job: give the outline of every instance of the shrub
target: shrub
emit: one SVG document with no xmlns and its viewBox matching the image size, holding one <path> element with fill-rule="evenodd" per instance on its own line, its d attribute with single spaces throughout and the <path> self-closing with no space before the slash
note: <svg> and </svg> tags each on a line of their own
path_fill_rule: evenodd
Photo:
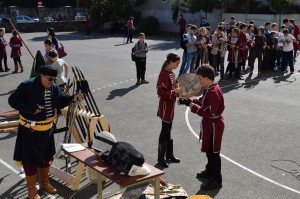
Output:
<svg viewBox="0 0 300 199">
<path fill-rule="evenodd" d="M 158 19 L 152 16 L 147 16 L 149 17 L 142 18 L 139 24 L 139 30 L 140 32 L 144 32 L 147 35 L 151 35 L 158 34 L 160 30 L 159 22 Z"/>
</svg>

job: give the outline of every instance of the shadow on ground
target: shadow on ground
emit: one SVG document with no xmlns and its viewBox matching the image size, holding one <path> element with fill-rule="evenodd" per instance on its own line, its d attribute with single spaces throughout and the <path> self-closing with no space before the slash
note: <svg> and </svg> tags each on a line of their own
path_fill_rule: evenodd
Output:
<svg viewBox="0 0 300 199">
<path fill-rule="evenodd" d="M 109 96 L 105 99 L 107 100 L 111 100 L 115 98 L 116 97 L 121 97 L 125 95 L 131 91 L 137 88 L 139 86 L 135 85 L 133 85 L 127 88 L 116 89 L 111 91 L 110 92 Z"/>
</svg>

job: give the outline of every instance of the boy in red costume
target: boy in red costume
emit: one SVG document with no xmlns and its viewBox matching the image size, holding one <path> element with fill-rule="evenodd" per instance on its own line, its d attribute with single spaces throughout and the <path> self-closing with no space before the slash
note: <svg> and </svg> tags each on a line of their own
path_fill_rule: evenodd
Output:
<svg viewBox="0 0 300 199">
<path fill-rule="evenodd" d="M 202 117 L 200 124 L 201 127 L 199 139 L 203 140 L 202 141 L 202 146 L 201 151 L 206 153 L 208 161 L 207 165 L 205 170 L 197 174 L 197 178 L 204 178 L 210 180 L 201 186 L 201 190 L 206 190 L 218 188 L 222 188 L 221 162 L 220 153 L 223 133 L 225 125 L 224 124 L 224 120 L 222 114 L 225 108 L 224 104 L 224 100 L 222 91 L 219 85 L 214 82 L 214 70 L 212 66 L 206 64 L 201 66 L 197 69 L 196 74 L 199 75 L 200 82 L 205 89 L 202 96 L 197 99 L 180 99 L 178 104 L 184 104 L 190 107 L 191 111 L 192 112 Z"/>
</svg>

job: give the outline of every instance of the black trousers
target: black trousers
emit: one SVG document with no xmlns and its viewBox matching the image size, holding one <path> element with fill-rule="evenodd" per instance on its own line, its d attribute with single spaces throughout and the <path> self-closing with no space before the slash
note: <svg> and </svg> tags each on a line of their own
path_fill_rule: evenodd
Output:
<svg viewBox="0 0 300 199">
<path fill-rule="evenodd" d="M 137 79 L 138 81 L 142 80 L 145 80 L 146 64 L 146 58 L 136 58 L 136 63 L 135 61 L 136 65 Z"/>
<path fill-rule="evenodd" d="M 133 32 L 134 31 L 130 29 L 128 30 L 127 43 L 130 42 L 128 41 L 132 42 Z"/>
<path fill-rule="evenodd" d="M 226 74 L 229 73 L 228 77 L 231 77 L 233 72 L 234 72 L 234 77 L 239 78 L 240 76 L 241 67 L 241 63 L 238 63 L 237 67 L 236 69 L 236 64 L 234 63 L 228 63 L 226 70 Z"/>
<path fill-rule="evenodd" d="M 286 70 L 287 66 L 287 62 L 288 63 L 290 68 L 290 72 L 294 72 L 294 65 L 293 54 L 293 50 L 287 52 L 283 51 L 282 54 L 282 66 L 281 71 L 282 71 Z"/>
<path fill-rule="evenodd" d="M 213 180 L 222 183 L 221 166 L 221 162 L 220 153 L 214 153 L 213 150 L 213 133 L 211 133 L 210 143 L 209 146 L 209 150 L 206 154 L 208 161 L 207 165 L 206 166 L 206 171 L 211 175 Z"/>
<path fill-rule="evenodd" d="M 254 65 L 256 57 L 258 60 L 258 71 L 261 72 L 262 68 L 262 61 L 263 53 L 262 51 L 252 50 L 250 55 L 248 65 L 250 66 L 250 70 L 253 71 L 254 69 Z"/>
<path fill-rule="evenodd" d="M 272 59 L 272 50 L 270 49 L 265 49 L 264 55 L 263 58 L 262 70 L 266 71 L 271 70 L 271 68 L 273 69 L 271 65 Z"/>
<path fill-rule="evenodd" d="M 169 141 L 171 138 L 171 132 L 172 126 L 172 122 L 169 123 L 167 122 L 162 121 L 162 127 L 161 132 L 159 138 L 159 143 L 162 144 L 160 143 L 165 143 Z"/>
</svg>

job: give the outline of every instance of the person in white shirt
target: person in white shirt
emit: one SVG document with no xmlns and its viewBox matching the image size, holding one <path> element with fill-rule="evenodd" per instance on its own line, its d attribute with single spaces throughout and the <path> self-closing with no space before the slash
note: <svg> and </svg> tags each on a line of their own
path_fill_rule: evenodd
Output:
<svg viewBox="0 0 300 199">
<path fill-rule="evenodd" d="M 282 60 L 282 54 L 283 42 L 280 41 L 280 39 L 284 34 L 283 35 L 283 30 L 286 28 L 285 25 L 281 25 L 280 27 L 280 31 L 276 32 L 278 33 L 278 46 L 277 61 L 277 70 L 280 70 L 281 68 L 282 63 L 281 58 Z"/>
<path fill-rule="evenodd" d="M 295 42 L 296 41 L 293 35 L 289 33 L 288 29 L 284 29 L 283 31 L 283 35 L 279 38 L 279 41 L 283 43 L 282 50 L 282 63 L 281 72 L 287 72 L 286 67 L 287 63 L 285 62 L 288 62 L 290 69 L 290 73 L 292 74 L 294 73 L 294 69 L 293 52 L 293 42 Z"/>
<path fill-rule="evenodd" d="M 55 83 L 59 86 L 60 89 L 64 90 L 66 86 L 68 73 L 68 66 L 66 62 L 62 59 L 58 58 L 58 54 L 56 50 L 55 51 L 54 49 L 49 51 L 49 56 L 53 62 L 51 66 L 52 66 L 53 69 L 57 70 L 58 74 L 57 75 L 57 79 Z"/>
</svg>

